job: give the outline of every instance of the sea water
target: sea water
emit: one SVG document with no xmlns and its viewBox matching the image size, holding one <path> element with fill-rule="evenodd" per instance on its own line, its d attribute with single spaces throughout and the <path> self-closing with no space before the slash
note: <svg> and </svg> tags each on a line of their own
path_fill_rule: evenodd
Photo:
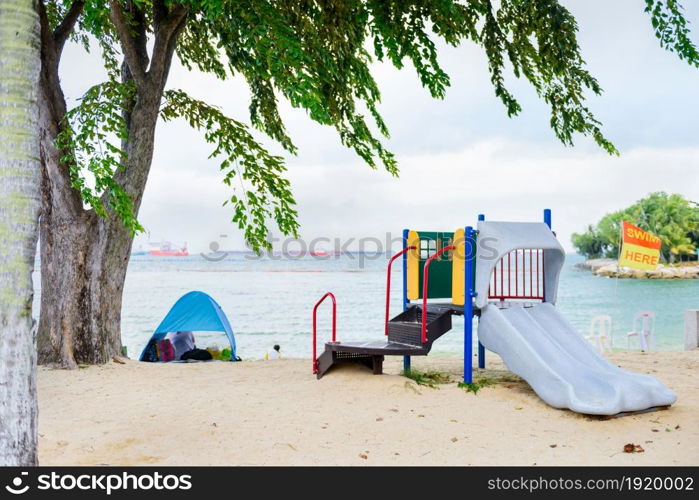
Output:
<svg viewBox="0 0 699 500">
<path fill-rule="evenodd" d="M 340 341 L 381 339 L 384 333 L 386 272 L 386 255 L 348 254 L 324 257 L 289 257 L 273 256 L 255 257 L 241 252 L 210 256 L 196 255 L 175 258 L 143 256 L 132 256 L 127 273 L 122 308 L 122 340 L 131 358 L 137 358 L 153 331 L 177 299 L 187 291 L 198 290 L 210 294 L 221 306 L 227 315 L 235 333 L 238 355 L 245 359 L 260 359 L 278 343 L 281 347 L 282 356 L 310 358 L 312 346 L 312 310 L 317 300 L 327 291 L 332 291 L 337 299 L 337 336 Z M 655 334 L 659 350 L 679 350 L 683 347 L 684 309 L 699 309 L 699 280 L 646 280 L 602 278 L 574 267 L 583 257 L 568 254 L 560 279 L 557 307 L 581 334 L 588 334 L 591 319 L 598 314 L 612 316 L 613 348 L 625 351 L 634 313 L 645 310 L 656 312 Z M 463 351 L 463 318 L 454 316 L 452 330 L 434 344 L 432 353 L 439 355 L 461 355 Z M 331 303 L 327 301 L 318 308 L 318 349 L 331 335 Z M 391 315 L 401 311 L 402 267 L 399 259 L 393 267 L 392 280 Z M 196 333 L 197 347 L 227 346 L 225 334 Z M 631 348 L 638 348 L 638 340 L 634 337 Z"/>
</svg>

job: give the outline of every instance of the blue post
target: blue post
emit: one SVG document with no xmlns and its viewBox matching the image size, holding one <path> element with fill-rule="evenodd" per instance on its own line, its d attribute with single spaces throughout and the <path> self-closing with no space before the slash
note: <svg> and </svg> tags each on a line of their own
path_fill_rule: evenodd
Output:
<svg viewBox="0 0 699 500">
<path fill-rule="evenodd" d="M 478 340 L 478 365 L 479 369 L 485 369 L 485 349 L 483 345 Z M 478 217 L 478 221 L 485 221 L 485 215 L 483 214 L 479 214 Z"/>
<path fill-rule="evenodd" d="M 472 366 L 473 316 L 473 298 L 475 294 L 473 290 L 473 264 L 476 251 L 474 229 L 470 226 L 465 227 L 465 247 L 467 255 L 465 257 L 465 290 L 464 313 L 464 369 L 463 382 L 470 384 L 473 382 Z"/>
<path fill-rule="evenodd" d="M 551 209 L 546 208 L 543 212 L 544 218 L 544 223 L 552 230 L 552 213 Z M 548 300 L 545 298 L 549 295 L 546 292 L 546 282 L 545 279 L 543 284 L 544 296 L 544 301 Z M 542 262 L 545 268 L 546 266 L 546 253 L 544 250 L 542 257 Z M 555 233 L 554 234 L 555 237 Z"/>
<path fill-rule="evenodd" d="M 407 252 L 403 254 L 402 265 L 402 277 L 403 289 L 402 293 L 403 311 L 408 310 L 409 302 L 407 298 L 407 257 L 408 259 Z M 403 356 L 403 368 L 404 372 L 410 371 L 411 367 L 411 356 Z M 403 249 L 407 248 L 407 245 L 409 230 L 404 228 L 403 233 Z"/>
</svg>

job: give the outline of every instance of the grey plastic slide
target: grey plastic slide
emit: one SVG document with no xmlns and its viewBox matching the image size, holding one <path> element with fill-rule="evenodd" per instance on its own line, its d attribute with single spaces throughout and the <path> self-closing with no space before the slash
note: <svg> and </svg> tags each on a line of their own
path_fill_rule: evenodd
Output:
<svg viewBox="0 0 699 500">
<path fill-rule="evenodd" d="M 509 308 L 499 309 L 494 303 L 483 307 L 478 330 L 479 341 L 488 349 L 500 355 L 509 370 L 526 380 L 537 394 L 548 404 L 557 408 L 567 408 L 583 414 L 612 415 L 622 412 L 637 411 L 653 407 L 671 405 L 676 401 L 676 394 L 652 376 L 622 370 L 601 356 L 549 302 L 529 307 L 513 304 Z"/>
</svg>

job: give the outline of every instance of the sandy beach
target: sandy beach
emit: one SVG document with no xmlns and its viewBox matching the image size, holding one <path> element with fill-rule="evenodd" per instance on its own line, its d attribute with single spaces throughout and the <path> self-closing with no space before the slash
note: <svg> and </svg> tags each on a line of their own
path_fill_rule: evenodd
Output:
<svg viewBox="0 0 699 500">
<path fill-rule="evenodd" d="M 459 358 L 437 357 L 414 359 L 412 367 L 423 370 L 431 369 L 450 374 L 455 381 L 430 389 L 401 376 L 399 359 L 386 359 L 384 376 L 373 376 L 368 370 L 352 366 L 339 367 L 318 382 L 310 372 L 311 361 L 295 359 L 237 363 L 153 364 L 131 361 L 69 371 L 39 369 L 40 436 L 39 449 L 41 465 L 554 465 L 699 465 L 699 351 L 643 354 L 612 354 L 609 358 L 623 368 L 654 375 L 678 393 L 678 402 L 667 410 L 604 420 L 550 407 L 541 401 L 525 382 L 508 372 L 498 358 L 489 352 L 488 369 L 477 375 L 494 383 L 473 394 L 457 387 L 462 362 Z M 640 445 L 644 452 L 623 453 L 626 443 Z"/>
</svg>

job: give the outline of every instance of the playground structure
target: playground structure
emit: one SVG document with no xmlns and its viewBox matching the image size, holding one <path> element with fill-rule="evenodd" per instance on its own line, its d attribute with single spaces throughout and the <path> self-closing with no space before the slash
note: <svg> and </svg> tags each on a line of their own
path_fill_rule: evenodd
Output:
<svg viewBox="0 0 699 500">
<path fill-rule="evenodd" d="M 485 349 L 498 353 L 509 369 L 526 380 L 537 394 L 551 406 L 570 409 L 581 413 L 608 415 L 670 405 L 676 400 L 675 394 L 651 376 L 624 371 L 606 360 L 575 330 L 555 308 L 559 276 L 566 255 L 551 228 L 551 210 L 545 209 L 543 222 L 503 222 L 487 221 L 479 214 L 477 230 L 470 226 L 449 232 L 403 230 L 403 249 L 389 259 L 387 273 L 384 339 L 362 342 L 341 342 L 337 340 L 336 297 L 329 291 L 313 307 L 313 372 L 319 380 L 333 366 L 342 363 L 359 363 L 372 369 L 374 374 L 381 374 L 384 357 L 388 355 L 403 356 L 404 371 L 410 370 L 411 357 L 428 355 L 434 342 L 452 328 L 451 315 L 464 315 L 464 383 L 473 383 L 473 318 L 478 317 L 478 368 L 485 368 Z M 332 338 L 317 356 L 317 310 L 328 297 L 332 302 Z M 391 271 L 394 261 L 402 257 L 403 312 L 390 318 Z"/>
</svg>

